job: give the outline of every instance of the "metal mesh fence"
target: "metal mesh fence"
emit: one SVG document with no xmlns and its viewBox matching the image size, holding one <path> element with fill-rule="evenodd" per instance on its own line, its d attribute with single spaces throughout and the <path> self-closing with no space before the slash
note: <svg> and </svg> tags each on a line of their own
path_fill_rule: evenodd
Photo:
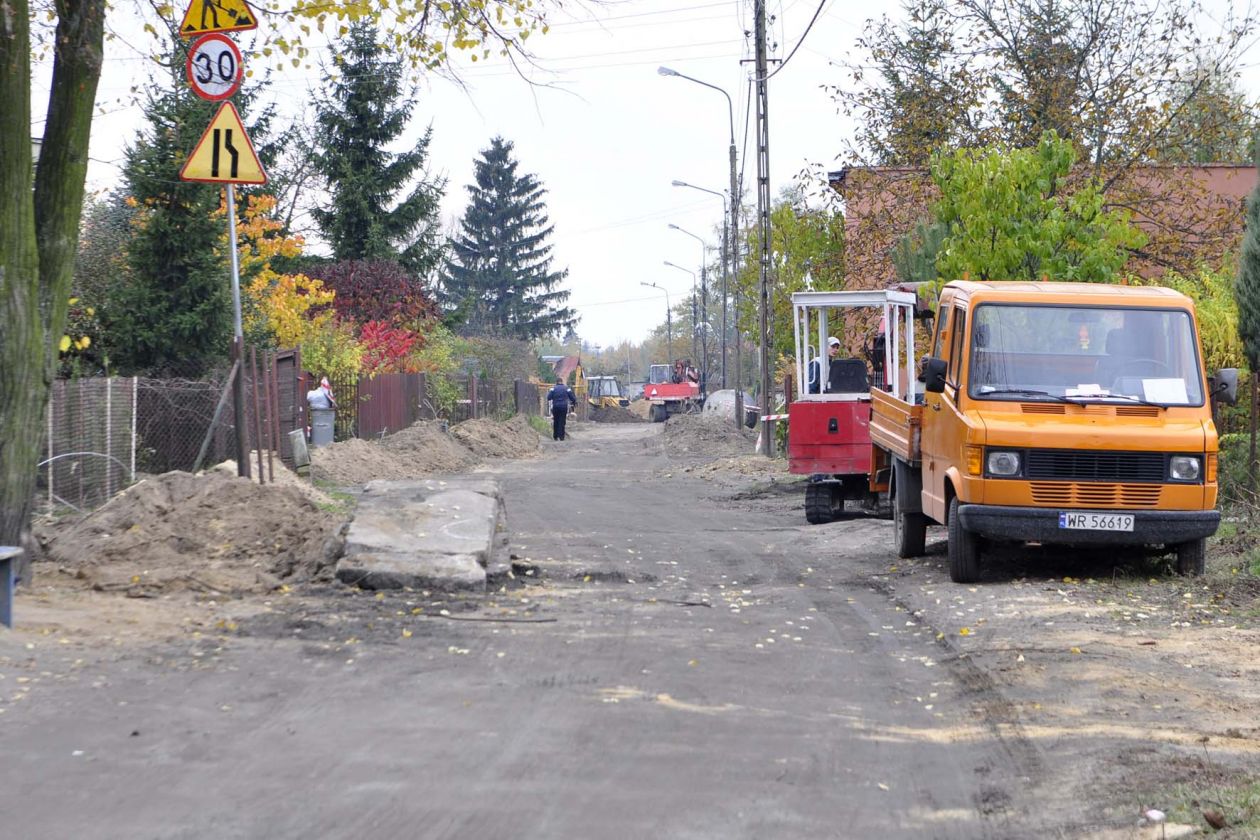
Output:
<svg viewBox="0 0 1260 840">
<path fill-rule="evenodd" d="M 54 381 L 46 413 L 45 450 L 40 464 L 36 491 L 49 509 L 66 508 L 89 510 L 102 504 L 133 481 L 137 467 L 137 412 L 138 380 L 109 377 Z"/>
</svg>

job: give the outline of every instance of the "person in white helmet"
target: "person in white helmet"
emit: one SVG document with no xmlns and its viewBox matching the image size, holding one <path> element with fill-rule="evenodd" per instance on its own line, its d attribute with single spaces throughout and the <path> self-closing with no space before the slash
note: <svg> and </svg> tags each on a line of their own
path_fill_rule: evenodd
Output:
<svg viewBox="0 0 1260 840">
<path fill-rule="evenodd" d="M 838 357 L 841 345 L 840 339 L 831 335 L 828 339 L 827 365 L 824 366 L 821 356 L 816 358 L 809 363 L 807 377 L 807 392 L 811 394 L 821 393 L 823 389 L 823 370 L 830 370 L 830 361 Z"/>
</svg>

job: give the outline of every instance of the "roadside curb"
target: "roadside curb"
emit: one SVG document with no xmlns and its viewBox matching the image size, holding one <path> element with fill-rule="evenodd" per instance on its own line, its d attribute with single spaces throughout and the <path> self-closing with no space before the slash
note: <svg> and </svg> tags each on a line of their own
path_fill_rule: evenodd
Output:
<svg viewBox="0 0 1260 840">
<path fill-rule="evenodd" d="M 429 589 L 443 591 L 486 591 L 487 569 L 497 558 L 504 507 L 497 481 L 482 477 L 452 477 L 441 479 L 392 481 L 379 479 L 366 485 L 346 537 L 345 550 L 337 568 L 337 580 L 363 589 Z"/>
</svg>

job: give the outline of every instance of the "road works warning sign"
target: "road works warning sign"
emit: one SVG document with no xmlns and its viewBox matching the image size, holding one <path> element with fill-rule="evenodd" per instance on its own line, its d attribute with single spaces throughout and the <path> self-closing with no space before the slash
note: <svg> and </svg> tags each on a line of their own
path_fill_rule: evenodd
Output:
<svg viewBox="0 0 1260 840">
<path fill-rule="evenodd" d="M 231 102 L 224 102 L 221 106 L 180 172 L 180 180 L 216 183 L 249 184 L 266 184 L 267 177 L 241 121 L 239 113 Z"/>
<path fill-rule="evenodd" d="M 229 32 L 257 29 L 258 23 L 256 15 L 244 0 L 191 0 L 179 28 L 179 34 L 183 37 L 193 37 L 216 32 Z"/>
</svg>

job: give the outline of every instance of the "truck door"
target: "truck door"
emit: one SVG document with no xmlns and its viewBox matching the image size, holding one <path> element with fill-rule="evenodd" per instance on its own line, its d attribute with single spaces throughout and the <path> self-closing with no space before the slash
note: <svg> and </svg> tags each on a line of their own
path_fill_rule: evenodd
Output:
<svg viewBox="0 0 1260 840">
<path fill-rule="evenodd" d="M 957 397 L 962 381 L 963 351 L 967 322 L 965 305 L 956 304 L 957 299 L 951 296 L 940 304 L 941 317 L 933 355 L 947 360 L 946 384 L 943 393 L 926 393 L 921 443 L 923 481 L 922 494 L 923 511 L 936 522 L 944 523 L 946 519 L 946 473 L 951 465 L 958 462 L 962 451 L 961 441 L 964 427 L 957 405 Z"/>
</svg>

